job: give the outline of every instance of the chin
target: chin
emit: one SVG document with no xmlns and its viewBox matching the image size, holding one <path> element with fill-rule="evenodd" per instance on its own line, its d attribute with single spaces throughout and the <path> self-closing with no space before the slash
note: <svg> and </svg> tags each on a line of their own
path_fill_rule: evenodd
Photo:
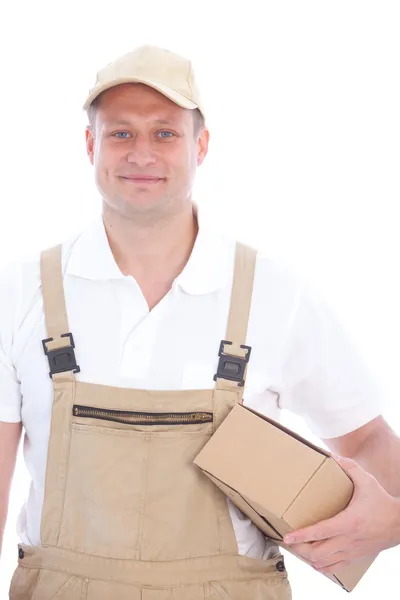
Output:
<svg viewBox="0 0 400 600">
<path fill-rule="evenodd" d="M 158 209 L 164 205 L 164 200 L 161 198 L 152 198 L 144 195 L 138 198 L 127 198 L 123 200 L 124 209 L 128 212 L 139 212 L 141 213 Z"/>
</svg>

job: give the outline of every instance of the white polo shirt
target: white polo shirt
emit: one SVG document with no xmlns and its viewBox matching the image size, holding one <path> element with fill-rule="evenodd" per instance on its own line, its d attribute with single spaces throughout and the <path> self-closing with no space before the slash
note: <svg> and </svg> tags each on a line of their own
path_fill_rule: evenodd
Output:
<svg viewBox="0 0 400 600">
<path fill-rule="evenodd" d="M 235 243 L 201 221 L 198 235 L 189 261 L 163 300 L 150 312 L 135 278 L 122 274 L 114 260 L 101 218 L 76 236 L 63 244 L 63 271 L 69 326 L 75 340 L 77 361 L 81 369 L 76 380 L 118 387 L 169 390 L 213 388 L 220 341 L 225 338 L 233 274 Z M 278 420 L 281 408 L 287 408 L 304 417 L 311 430 L 321 438 L 337 437 L 358 428 L 380 414 L 379 390 L 330 311 L 313 292 L 288 270 L 266 256 L 259 255 L 257 262 L 247 341 L 252 349 L 244 395 L 244 403 Z M 0 420 L 10 422 L 23 421 L 25 431 L 24 456 L 32 481 L 29 496 L 21 512 L 18 524 L 19 538 L 26 544 L 40 544 L 40 527 L 52 401 L 52 384 L 41 342 L 46 337 L 40 279 L 39 255 L 29 260 L 10 266 L 0 274 Z M 229 505 L 240 552 L 259 559 L 268 555 L 268 547 L 262 534 L 240 513 Z"/>
</svg>

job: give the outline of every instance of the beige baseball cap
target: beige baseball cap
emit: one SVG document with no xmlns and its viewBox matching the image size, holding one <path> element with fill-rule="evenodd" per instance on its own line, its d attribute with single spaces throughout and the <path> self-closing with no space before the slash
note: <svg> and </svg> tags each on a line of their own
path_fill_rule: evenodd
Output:
<svg viewBox="0 0 400 600">
<path fill-rule="evenodd" d="M 98 72 L 95 85 L 90 91 L 83 108 L 87 110 L 93 101 L 104 91 L 111 88 L 124 83 L 142 83 L 154 88 L 180 106 L 189 109 L 199 109 L 205 118 L 199 91 L 195 79 L 195 75 L 191 62 L 184 57 L 165 49 L 154 46 L 145 45 L 139 47 L 117 59 Z"/>
</svg>

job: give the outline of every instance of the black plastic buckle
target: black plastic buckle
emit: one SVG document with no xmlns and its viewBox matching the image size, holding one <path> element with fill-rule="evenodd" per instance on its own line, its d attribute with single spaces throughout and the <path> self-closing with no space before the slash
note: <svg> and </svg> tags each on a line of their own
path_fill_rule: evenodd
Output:
<svg viewBox="0 0 400 600">
<path fill-rule="evenodd" d="M 248 350 L 245 357 L 241 357 L 230 355 L 224 353 L 224 345 L 232 345 L 231 341 L 222 340 L 220 345 L 219 354 L 220 359 L 219 362 L 217 372 L 214 376 L 214 381 L 220 378 L 237 382 L 241 388 L 244 386 L 244 377 L 246 365 L 249 361 L 251 350 L 251 346 L 241 345 L 240 348 Z"/>
<path fill-rule="evenodd" d="M 58 349 L 48 350 L 46 346 L 46 342 L 53 341 L 54 338 L 43 339 L 42 342 L 45 354 L 48 358 L 50 369 L 49 375 L 51 379 L 54 374 L 63 372 L 72 371 L 76 373 L 80 372 L 80 367 L 77 365 L 74 350 L 75 346 L 73 337 L 71 333 L 61 334 L 61 337 L 69 337 L 70 341 L 70 346 L 63 347 Z"/>
</svg>

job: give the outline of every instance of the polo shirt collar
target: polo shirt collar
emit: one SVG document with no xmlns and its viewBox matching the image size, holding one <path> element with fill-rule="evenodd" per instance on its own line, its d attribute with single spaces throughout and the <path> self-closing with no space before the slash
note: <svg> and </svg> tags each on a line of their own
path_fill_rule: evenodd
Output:
<svg viewBox="0 0 400 600">
<path fill-rule="evenodd" d="M 198 213 L 199 229 L 192 252 L 186 265 L 174 282 L 174 286 L 178 286 L 186 293 L 196 295 L 206 294 L 217 290 L 225 286 L 228 282 L 234 242 L 218 231 Z M 92 280 L 111 280 L 122 279 L 126 277 L 119 268 L 111 251 L 102 218 L 101 217 L 92 223 L 81 233 L 73 244 L 66 267 L 67 274 Z"/>
</svg>

